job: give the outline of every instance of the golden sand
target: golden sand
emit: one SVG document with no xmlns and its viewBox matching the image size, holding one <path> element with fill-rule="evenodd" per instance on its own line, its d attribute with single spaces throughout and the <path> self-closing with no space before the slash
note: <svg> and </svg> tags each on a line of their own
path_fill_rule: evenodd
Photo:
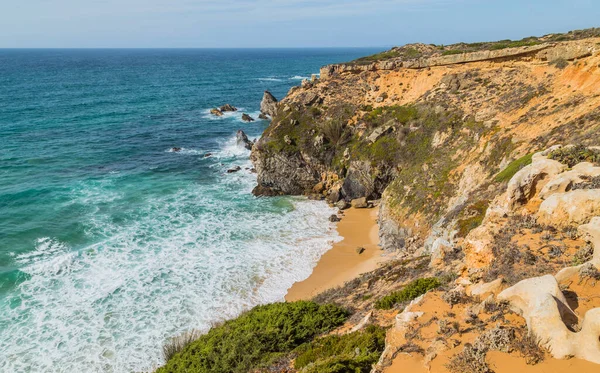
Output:
<svg viewBox="0 0 600 373">
<path fill-rule="evenodd" d="M 344 215 L 336 227 L 343 240 L 333 245 L 333 247 L 322 256 L 310 277 L 303 281 L 295 283 L 289 290 L 285 298 L 288 301 L 307 300 L 328 289 L 340 286 L 362 274 L 376 269 L 381 259 L 382 252 L 378 245 L 379 241 L 378 236 L 377 215 L 378 209 L 349 209 L 344 211 Z M 359 255 L 356 250 L 360 247 L 364 247 L 365 251 Z"/>
</svg>

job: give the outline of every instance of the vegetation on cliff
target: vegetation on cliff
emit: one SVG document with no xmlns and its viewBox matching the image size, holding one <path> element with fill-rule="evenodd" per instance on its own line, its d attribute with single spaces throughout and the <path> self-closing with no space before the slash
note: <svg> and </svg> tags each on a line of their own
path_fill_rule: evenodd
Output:
<svg viewBox="0 0 600 373">
<path fill-rule="evenodd" d="M 302 301 L 293 303 L 278 303 L 256 307 L 236 318 L 213 328 L 206 334 L 184 347 L 182 351 L 175 354 L 168 360 L 165 366 L 158 369 L 156 373 L 179 372 L 213 373 L 232 372 L 244 373 L 268 365 L 280 357 L 317 336 L 327 332 L 340 325 L 345 321 L 348 315 L 346 311 L 334 305 L 321 305 L 311 302 Z"/>
</svg>

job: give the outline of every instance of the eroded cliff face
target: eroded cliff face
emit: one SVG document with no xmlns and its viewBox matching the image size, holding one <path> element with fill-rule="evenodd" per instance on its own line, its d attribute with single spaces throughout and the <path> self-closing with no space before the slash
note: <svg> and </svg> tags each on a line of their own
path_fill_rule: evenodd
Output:
<svg viewBox="0 0 600 373">
<path fill-rule="evenodd" d="M 370 63 L 354 63 L 323 67 L 321 79 L 294 88 L 278 104 L 272 123 L 253 149 L 252 157 L 258 173 L 258 185 L 254 192 L 261 195 L 302 194 L 336 203 L 339 199 L 350 200 L 361 197 L 380 200 L 380 235 L 383 248 L 412 254 L 416 252 L 429 254 L 454 243 L 480 224 L 489 203 L 506 189 L 507 177 L 500 174 L 512 161 L 555 144 L 571 144 L 596 145 L 600 121 L 600 37 L 561 42 L 540 40 L 533 45 L 447 54 L 426 45 L 405 46 L 401 54 Z M 407 48 L 418 50 L 420 57 L 416 58 Z"/>
</svg>

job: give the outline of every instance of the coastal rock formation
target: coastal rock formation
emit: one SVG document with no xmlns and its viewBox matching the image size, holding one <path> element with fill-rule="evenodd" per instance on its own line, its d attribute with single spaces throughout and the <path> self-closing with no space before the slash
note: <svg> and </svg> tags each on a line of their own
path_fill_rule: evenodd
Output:
<svg viewBox="0 0 600 373">
<path fill-rule="evenodd" d="M 263 115 L 273 118 L 277 115 L 277 109 L 278 101 L 269 91 L 265 91 L 260 106 L 260 110 Z"/>
<path fill-rule="evenodd" d="M 539 338 L 541 342 L 545 345 L 555 358 L 562 359 L 576 357 L 600 364 L 600 308 L 589 310 L 584 317 L 578 332 L 570 331 L 565 322 L 572 322 L 577 323 L 577 317 L 574 311 L 570 308 L 566 299 L 559 287 L 558 281 L 551 275 L 524 280 L 499 294 L 497 299 L 511 302 L 512 306 L 524 317 L 531 332 Z"/>
<path fill-rule="evenodd" d="M 224 115 L 222 111 L 221 110 L 217 108 L 214 108 L 210 110 L 210 112 L 211 114 L 219 117 Z"/>
<path fill-rule="evenodd" d="M 253 118 L 249 115 L 245 113 L 244 112 L 241 119 L 245 122 L 251 122 L 255 121 L 254 118 Z"/>
<path fill-rule="evenodd" d="M 248 150 L 252 150 L 253 145 L 254 147 L 254 142 L 250 141 L 247 136 L 245 132 L 242 130 L 238 130 L 236 134 L 236 142 L 238 146 L 242 146 L 246 148 Z"/>
<path fill-rule="evenodd" d="M 238 110 L 237 108 L 229 104 L 224 104 L 226 105 L 221 106 L 219 110 L 222 112 L 234 112 Z"/>
</svg>

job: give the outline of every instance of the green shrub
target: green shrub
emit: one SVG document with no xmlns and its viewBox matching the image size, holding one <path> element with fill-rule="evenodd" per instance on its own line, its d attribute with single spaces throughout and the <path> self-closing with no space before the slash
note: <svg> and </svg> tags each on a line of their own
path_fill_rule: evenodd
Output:
<svg viewBox="0 0 600 373">
<path fill-rule="evenodd" d="M 552 65 L 561 70 L 565 68 L 569 65 L 569 63 L 566 59 L 562 58 L 558 58 L 550 62 L 550 65 Z"/>
<path fill-rule="evenodd" d="M 508 181 L 520 170 L 524 167 L 531 164 L 533 154 L 528 154 L 512 162 L 502 171 L 496 175 L 495 180 L 497 182 L 504 182 Z"/>
<path fill-rule="evenodd" d="M 296 369 L 304 369 L 303 373 L 322 373 L 347 372 L 366 373 L 370 372 L 373 364 L 376 363 L 385 347 L 385 339 L 386 331 L 382 327 L 371 325 L 363 330 L 344 335 L 331 335 L 300 346 L 294 352 L 298 354 L 294 365 Z"/>
<path fill-rule="evenodd" d="M 347 317 L 347 312 L 335 305 L 319 305 L 313 302 L 302 301 L 291 303 L 279 303 L 256 307 L 238 317 L 212 329 L 171 358 L 164 367 L 158 369 L 157 373 L 175 372 L 216 373 L 230 372 L 235 373 L 243 373 L 266 365 L 316 336 L 329 331 L 343 323 Z"/>
<path fill-rule="evenodd" d="M 382 298 L 375 303 L 375 308 L 385 310 L 393 308 L 398 303 L 410 301 L 442 285 L 438 278 L 432 277 L 434 278 L 424 278 L 415 280 L 406 285 L 401 291 L 394 292 L 389 295 Z"/>
<path fill-rule="evenodd" d="M 572 167 L 578 163 L 585 162 L 600 163 L 600 152 L 595 151 L 588 148 L 582 145 L 578 145 L 571 147 L 564 147 L 551 152 L 548 157 L 549 158 L 560 162 L 567 165 L 568 167 Z"/>
<path fill-rule="evenodd" d="M 488 201 L 480 201 L 470 206 L 466 209 L 474 212 L 473 215 L 465 219 L 459 220 L 457 224 L 458 226 L 458 230 L 457 237 L 465 237 L 472 230 L 476 228 L 481 225 L 485 216 L 489 203 Z"/>
</svg>

